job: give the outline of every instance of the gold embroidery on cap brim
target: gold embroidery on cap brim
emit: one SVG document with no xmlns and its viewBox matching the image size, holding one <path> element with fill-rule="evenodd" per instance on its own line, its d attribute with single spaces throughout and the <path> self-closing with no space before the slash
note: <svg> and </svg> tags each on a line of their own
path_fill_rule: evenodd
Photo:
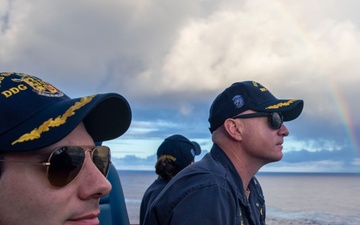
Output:
<svg viewBox="0 0 360 225">
<path fill-rule="evenodd" d="M 164 159 L 162 158 L 173 160 L 171 161 L 176 161 L 176 158 L 174 156 L 170 155 L 163 155 L 158 159 Z"/>
<path fill-rule="evenodd" d="M 29 133 L 27 133 L 23 135 L 18 139 L 11 143 L 14 145 L 21 142 L 29 141 L 40 138 L 42 133 L 50 130 L 50 128 L 60 126 L 66 123 L 67 118 L 68 118 L 75 114 L 75 111 L 81 108 L 90 102 L 95 96 L 95 95 L 91 96 L 85 97 L 82 98 L 67 110 L 63 115 L 59 116 L 55 119 L 51 118 L 43 123 L 43 124 L 33 130 Z"/>
<path fill-rule="evenodd" d="M 279 108 L 288 106 L 298 100 L 296 99 L 292 99 L 286 102 L 282 102 L 275 105 L 269 106 L 264 109 L 277 109 Z"/>
</svg>

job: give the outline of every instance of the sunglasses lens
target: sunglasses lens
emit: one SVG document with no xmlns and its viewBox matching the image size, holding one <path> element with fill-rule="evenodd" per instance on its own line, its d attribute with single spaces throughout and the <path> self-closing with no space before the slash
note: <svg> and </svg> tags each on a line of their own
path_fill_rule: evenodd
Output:
<svg viewBox="0 0 360 225">
<path fill-rule="evenodd" d="M 63 147 L 58 149 L 54 151 L 50 157 L 50 165 L 48 169 L 48 179 L 52 185 L 58 187 L 62 187 L 66 185 L 72 181 L 79 173 L 81 169 L 85 159 L 85 151 L 80 147 L 74 146 L 69 147 Z"/>
<path fill-rule="evenodd" d="M 271 119 L 271 124 L 272 128 L 277 129 L 278 129 L 282 126 L 283 122 L 283 118 L 281 114 L 279 113 L 275 113 L 277 112 L 273 113 L 272 112 Z"/>
<path fill-rule="evenodd" d="M 80 172 L 84 163 L 86 151 L 82 147 L 76 146 L 67 146 L 56 149 L 51 155 L 49 161 L 50 165 L 48 168 L 48 179 L 53 186 L 59 187 L 63 187 L 68 184 L 75 179 Z M 105 146 L 98 146 L 92 150 L 92 158 L 93 162 L 102 174 L 106 176 L 108 172 L 110 163 L 110 149 Z"/>
<path fill-rule="evenodd" d="M 92 158 L 93 156 L 93 161 L 96 166 L 104 176 L 106 176 L 108 172 L 110 163 L 110 150 L 108 147 L 104 146 L 97 146 L 93 153 Z"/>
</svg>

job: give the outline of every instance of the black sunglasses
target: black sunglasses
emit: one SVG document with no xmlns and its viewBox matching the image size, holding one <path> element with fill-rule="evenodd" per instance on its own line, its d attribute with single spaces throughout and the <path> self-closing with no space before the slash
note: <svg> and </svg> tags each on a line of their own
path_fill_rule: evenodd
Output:
<svg viewBox="0 0 360 225">
<path fill-rule="evenodd" d="M 84 147 L 76 146 L 63 146 L 55 149 L 50 155 L 47 161 L 39 163 L 38 165 L 46 166 L 47 168 L 46 174 L 50 184 L 56 187 L 64 187 L 76 178 L 80 172 L 84 164 L 86 152 L 90 152 L 92 160 L 95 165 L 104 176 L 107 176 L 109 170 L 109 166 L 111 162 L 110 157 L 110 151 L 109 147 L 105 146 L 97 146 L 90 149 L 84 149 Z M 0 161 L 12 162 L 27 163 L 31 162 L 27 162 L 4 160 Z"/>
<path fill-rule="evenodd" d="M 255 112 L 257 113 L 244 114 L 233 117 L 233 119 L 242 118 L 246 119 L 247 118 L 264 117 L 268 117 L 269 119 L 270 127 L 273 129 L 278 129 L 282 126 L 283 122 L 283 116 L 281 113 L 275 112 Z"/>
</svg>

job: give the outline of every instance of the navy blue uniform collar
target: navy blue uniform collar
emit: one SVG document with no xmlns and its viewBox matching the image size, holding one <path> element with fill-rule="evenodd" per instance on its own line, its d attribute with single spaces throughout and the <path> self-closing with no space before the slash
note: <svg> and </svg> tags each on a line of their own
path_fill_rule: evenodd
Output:
<svg viewBox="0 0 360 225">
<path fill-rule="evenodd" d="M 218 145 L 214 143 L 210 152 L 210 153 L 214 159 L 215 158 L 230 174 L 240 193 L 240 195 L 244 203 L 247 202 L 246 197 L 243 186 L 243 183 L 241 178 L 233 164 L 229 158 L 226 154 Z"/>
</svg>

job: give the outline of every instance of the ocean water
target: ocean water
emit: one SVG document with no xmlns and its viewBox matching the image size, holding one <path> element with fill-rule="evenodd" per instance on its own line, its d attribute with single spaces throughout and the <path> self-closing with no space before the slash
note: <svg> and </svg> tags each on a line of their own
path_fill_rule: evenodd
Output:
<svg viewBox="0 0 360 225">
<path fill-rule="evenodd" d="M 257 177 L 262 186 L 264 192 L 267 210 L 267 216 L 268 220 L 275 219 L 278 221 L 294 221 L 287 224 L 315 224 L 338 225 L 360 225 L 360 174 L 338 174 L 316 173 L 258 173 Z M 149 185 L 155 180 L 157 176 L 154 171 L 119 171 L 120 179 L 122 183 L 125 199 L 130 221 L 133 224 L 139 224 L 139 213 L 140 205 L 143 194 Z M 300 223 L 300 221 L 306 221 L 306 223 Z"/>
</svg>

